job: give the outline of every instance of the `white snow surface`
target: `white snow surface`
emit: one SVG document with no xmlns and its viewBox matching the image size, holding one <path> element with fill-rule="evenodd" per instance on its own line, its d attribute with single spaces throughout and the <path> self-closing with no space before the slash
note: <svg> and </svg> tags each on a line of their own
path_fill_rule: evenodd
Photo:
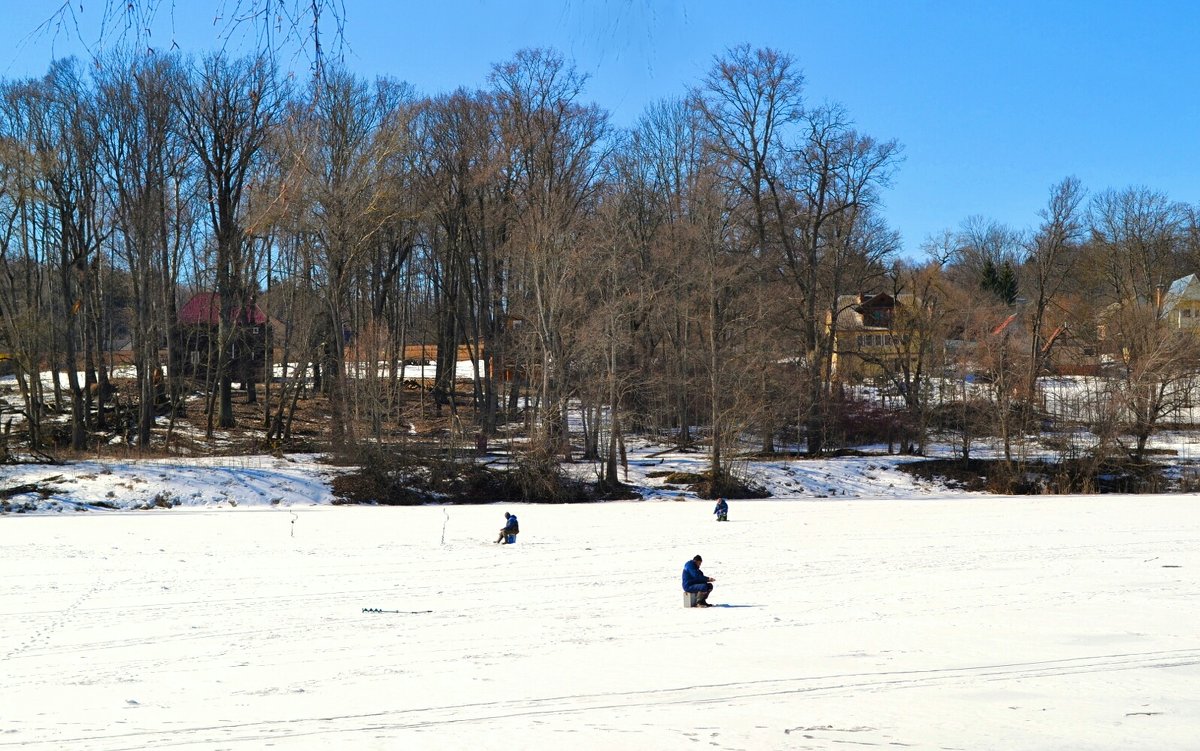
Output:
<svg viewBox="0 0 1200 751">
<path fill-rule="evenodd" d="M 1012 498 L 960 493 L 915 484 L 885 456 L 756 464 L 749 471 L 778 497 L 760 501 L 730 501 L 730 522 L 715 523 L 711 505 L 648 474 L 701 461 L 697 455 L 651 455 L 647 448 L 632 459 L 630 477 L 650 500 L 591 504 L 388 507 L 332 506 L 328 470 L 310 457 L 110 462 L 1 468 L 0 488 L 60 475 L 51 497 L 16 497 L 33 512 L 0 514 L 0 751 L 7 749 L 734 749 L 1187 749 L 1200 747 L 1200 586 L 1200 499 L 1193 495 Z M 680 585 L 682 564 L 698 552 L 716 583 L 709 610 L 684 609 Z M 523 532 L 512 547 L 493 544 L 505 510 L 518 514 Z M 165 493 L 181 505 L 142 512 L 94 506 L 101 499 L 132 510 Z"/>
</svg>

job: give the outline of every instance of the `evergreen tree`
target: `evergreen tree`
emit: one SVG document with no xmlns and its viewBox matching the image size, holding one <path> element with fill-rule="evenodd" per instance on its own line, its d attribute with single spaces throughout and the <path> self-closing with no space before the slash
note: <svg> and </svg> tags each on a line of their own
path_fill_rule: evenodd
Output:
<svg viewBox="0 0 1200 751">
<path fill-rule="evenodd" d="M 1006 262 L 999 267 L 990 259 L 986 259 L 981 273 L 980 288 L 992 294 L 1009 306 L 1015 304 L 1017 297 L 1017 281 L 1015 272 L 1010 263 Z"/>
</svg>

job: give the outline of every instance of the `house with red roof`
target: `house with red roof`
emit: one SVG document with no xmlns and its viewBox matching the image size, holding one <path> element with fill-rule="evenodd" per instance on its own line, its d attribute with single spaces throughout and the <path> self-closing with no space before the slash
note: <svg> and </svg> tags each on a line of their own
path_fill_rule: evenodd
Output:
<svg viewBox="0 0 1200 751">
<path fill-rule="evenodd" d="M 211 292 L 201 292 L 192 296 L 179 311 L 175 335 L 177 351 L 181 353 L 181 369 L 184 376 L 207 380 L 215 371 L 218 361 L 222 300 L 219 294 Z M 269 371 L 272 339 L 272 321 L 252 297 L 244 304 L 228 312 L 231 326 L 226 345 L 230 365 L 229 372 L 233 381 L 244 385 L 263 381 Z"/>
</svg>

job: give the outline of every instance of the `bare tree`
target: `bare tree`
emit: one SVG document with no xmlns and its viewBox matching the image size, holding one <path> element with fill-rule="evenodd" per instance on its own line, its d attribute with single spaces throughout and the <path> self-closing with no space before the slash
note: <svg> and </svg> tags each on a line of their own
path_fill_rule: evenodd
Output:
<svg viewBox="0 0 1200 751">
<path fill-rule="evenodd" d="M 965 289 L 979 289 L 989 274 L 996 275 L 1006 268 L 1013 276 L 1012 280 L 1015 287 L 1015 271 L 1023 246 L 1022 239 L 1019 233 L 997 222 L 975 215 L 964 220 L 956 231 L 952 233 L 952 243 L 948 249 L 946 272 L 951 280 Z"/>
<path fill-rule="evenodd" d="M 715 195 L 711 161 L 707 159 L 696 112 L 683 101 L 671 100 L 652 105 L 638 122 L 617 158 L 618 179 L 630 198 L 624 214 L 635 223 L 628 228 L 637 252 L 627 258 L 640 282 L 638 296 L 645 301 L 645 318 L 636 325 L 638 359 L 644 370 L 631 410 L 642 413 L 645 424 L 670 426 L 680 447 L 691 444 L 693 427 L 708 411 L 707 387 L 695 381 L 699 348 L 698 331 L 691 312 L 696 282 L 692 252 Z"/>
<path fill-rule="evenodd" d="M 50 357 L 49 344 L 53 338 L 49 272 L 53 261 L 48 234 L 44 231 L 46 211 L 43 198 L 46 192 L 33 139 L 35 128 L 33 104 L 41 89 L 37 82 L 18 82 L 4 85 L 0 99 L 0 236 L 0 318 L 3 344 L 24 404 L 23 419 L 32 452 L 40 452 L 44 445 L 43 422 L 45 407 L 41 375 L 42 364 Z M 6 444 L 11 417 L 3 427 Z M 4 456 L 11 456 L 12 452 L 5 445 Z"/>
<path fill-rule="evenodd" d="M 134 307 L 133 344 L 136 360 L 139 399 L 138 442 L 143 448 L 149 445 L 158 396 L 155 385 L 160 383 L 159 343 L 173 338 L 175 286 L 178 282 L 180 244 L 188 229 L 179 208 L 178 193 L 186 182 L 186 145 L 176 125 L 176 101 L 172 94 L 184 74 L 175 58 L 158 57 L 145 60 L 112 59 L 100 74 L 95 128 L 102 158 L 101 163 L 121 240 L 121 254 L 132 278 Z"/>
<path fill-rule="evenodd" d="M 787 190 L 780 183 L 786 157 L 785 139 L 789 128 L 801 120 L 803 78 L 791 57 L 768 48 L 753 50 L 747 45 L 740 45 L 718 57 L 701 85 L 692 92 L 692 105 L 700 112 L 708 139 L 708 146 L 720 167 L 728 191 L 738 199 L 733 203 L 735 220 L 744 226 L 751 253 L 763 260 L 771 249 L 779 245 L 787 256 L 793 248 L 793 228 L 785 223 L 781 204 L 787 202 Z M 764 409 L 762 435 L 764 451 L 773 451 L 773 420 L 766 419 L 772 412 Z M 769 389 L 763 377 L 760 381 L 761 399 L 765 405 Z"/>
<path fill-rule="evenodd" d="M 331 430 L 335 446 L 354 439 L 348 412 L 345 353 L 345 332 L 351 329 L 355 279 L 364 279 L 371 251 L 379 246 L 384 229 L 395 224 L 401 206 L 384 166 L 408 149 L 407 106 L 410 97 L 406 87 L 382 79 L 373 86 L 339 69 L 312 83 L 307 102 L 297 103 L 292 112 L 293 133 L 290 159 L 296 165 L 293 188 L 303 207 L 303 221 L 321 284 L 324 313 L 329 322 L 330 344 L 324 370 L 332 411 Z M 380 349 L 370 348 L 362 354 L 368 367 L 362 377 L 375 382 Z M 356 322 L 364 335 L 374 323 L 364 318 Z"/>
<path fill-rule="evenodd" d="M 539 444 L 551 452 L 565 449 L 568 380 L 565 368 L 569 362 L 564 315 L 574 294 L 567 251 L 595 193 L 606 147 L 607 117 L 597 106 L 580 104 L 585 79 L 558 53 L 546 50 L 522 50 L 511 61 L 494 66 L 491 81 L 500 115 L 500 128 L 510 160 L 503 168 L 514 173 L 513 219 L 508 240 L 517 305 L 530 328 L 538 355 L 539 395 L 546 416 L 539 420 Z"/>
<path fill-rule="evenodd" d="M 887 185 L 899 157 L 899 146 L 893 141 L 881 142 L 852 130 L 846 113 L 839 107 L 822 107 L 806 113 L 803 139 L 795 145 L 790 180 L 796 187 L 791 211 L 781 205 L 781 215 L 789 214 L 795 240 L 781 244 L 780 271 L 796 291 L 796 310 L 800 323 L 807 375 L 805 431 L 809 453 L 820 453 L 824 444 L 825 407 L 830 403 L 833 381 L 832 358 L 841 298 L 849 292 L 875 287 L 885 274 L 888 259 L 898 246 L 898 236 L 884 225 L 876 212 L 880 188 Z"/>
<path fill-rule="evenodd" d="M 1088 211 L 1091 243 L 1098 249 L 1104 276 L 1103 280 L 1107 299 L 1114 302 L 1131 300 L 1154 301 L 1169 282 L 1180 275 L 1186 213 L 1185 207 L 1168 199 L 1164 194 L 1144 188 L 1128 188 L 1120 191 L 1105 191 L 1094 198 Z"/>
<path fill-rule="evenodd" d="M 498 113 L 493 97 L 487 93 L 460 91 L 428 101 L 418 119 L 421 148 L 415 161 L 420 176 L 415 188 L 418 198 L 427 209 L 430 225 L 424 234 L 433 257 L 436 302 L 438 359 L 434 397 L 438 403 L 449 402 L 455 350 L 464 338 L 474 367 L 475 406 L 485 435 L 495 432 L 500 406 L 500 369 L 518 384 L 525 375 L 511 366 L 507 289 L 509 269 L 504 247 L 514 214 L 511 204 L 518 174 L 505 169 Z M 512 389 L 511 398 L 515 399 L 517 388 Z"/>
<path fill-rule="evenodd" d="M 29 89 L 35 96 L 29 100 L 32 143 L 46 191 L 47 222 L 43 228 L 57 252 L 55 262 L 62 304 L 61 313 L 63 356 L 71 397 L 71 446 L 76 452 L 86 447 L 89 395 L 78 375 L 80 349 L 86 352 L 89 344 L 81 339 L 88 331 L 79 322 L 85 318 L 94 269 L 105 230 L 99 208 L 101 193 L 96 166 L 98 151 L 94 131 L 89 126 L 91 95 L 77 65 L 70 61 L 63 61 L 53 65 L 39 90 Z"/>
<path fill-rule="evenodd" d="M 1042 223 L 1028 245 L 1024 266 L 1031 294 L 1028 315 L 1030 338 L 1029 358 L 1033 365 L 1026 391 L 1029 398 L 1034 394 L 1037 374 L 1045 371 L 1056 330 L 1054 319 L 1047 320 L 1059 303 L 1059 297 L 1072 275 L 1079 257 L 1078 247 L 1084 228 L 1080 209 L 1084 194 L 1077 178 L 1069 177 L 1052 187 L 1048 206 L 1041 211 Z M 1060 326 L 1064 319 L 1061 314 L 1057 317 Z"/>
<path fill-rule="evenodd" d="M 215 249 L 215 275 L 217 292 L 221 301 L 217 359 L 219 411 L 217 423 L 222 429 L 235 426 L 228 346 L 232 339 L 237 317 L 246 310 L 254 291 L 247 288 L 248 240 L 243 219 L 248 182 L 270 133 L 276 123 L 285 94 L 270 63 L 262 57 L 231 60 L 219 55 L 210 55 L 194 73 L 190 81 L 177 89 L 178 109 L 187 138 L 201 167 Z M 208 430 L 212 431 L 211 409 Z"/>
<path fill-rule="evenodd" d="M 1189 403 L 1196 381 L 1197 367 L 1200 362 L 1200 343 L 1192 332 L 1170 328 L 1157 305 L 1130 300 L 1111 309 L 1107 324 L 1117 358 L 1117 390 L 1119 422 L 1133 438 L 1134 444 L 1129 454 L 1136 462 L 1144 461 L 1149 440 L 1162 421 Z"/>
</svg>

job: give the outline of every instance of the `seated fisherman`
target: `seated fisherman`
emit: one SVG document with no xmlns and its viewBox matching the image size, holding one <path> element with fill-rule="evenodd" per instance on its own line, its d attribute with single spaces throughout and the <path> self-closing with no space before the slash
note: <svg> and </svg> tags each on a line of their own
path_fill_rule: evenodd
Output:
<svg viewBox="0 0 1200 751">
<path fill-rule="evenodd" d="M 683 569 L 682 579 L 683 591 L 698 593 L 696 607 L 710 607 L 707 598 L 713 587 L 714 578 L 705 576 L 700 567 L 702 560 L 701 555 L 697 555 L 686 563 Z"/>
</svg>

